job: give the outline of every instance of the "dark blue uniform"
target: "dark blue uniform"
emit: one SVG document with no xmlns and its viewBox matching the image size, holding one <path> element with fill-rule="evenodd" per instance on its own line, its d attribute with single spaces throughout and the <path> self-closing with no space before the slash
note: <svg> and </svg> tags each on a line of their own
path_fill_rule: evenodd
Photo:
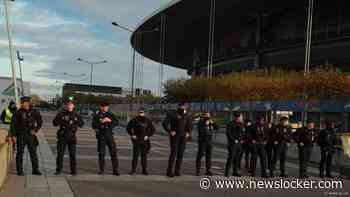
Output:
<svg viewBox="0 0 350 197">
<path fill-rule="evenodd" d="M 320 131 L 320 133 L 318 137 L 318 143 L 320 147 L 321 153 L 321 158 L 319 168 L 319 173 L 320 177 L 324 178 L 324 171 L 326 171 L 326 177 L 332 177 L 331 173 L 332 167 L 332 162 L 333 156 L 335 152 L 335 145 L 337 144 L 337 140 L 335 130 L 332 128 L 327 128 L 325 129 Z"/>
<path fill-rule="evenodd" d="M 278 160 L 279 160 L 280 166 L 280 175 L 281 177 L 285 177 L 287 176 L 285 172 L 285 166 L 287 154 L 288 147 L 288 143 L 291 142 L 291 130 L 288 126 L 284 126 L 280 124 L 272 128 L 272 130 L 270 134 L 271 139 L 270 139 L 273 144 L 273 151 L 274 153 L 272 158 L 273 158 L 272 164 L 270 167 L 270 176 L 273 177 L 274 175 L 275 166 Z"/>
<path fill-rule="evenodd" d="M 198 131 L 198 149 L 196 161 L 196 165 L 197 173 L 195 174 L 199 175 L 201 167 L 201 160 L 204 155 L 205 155 L 206 161 L 206 169 L 207 175 L 211 175 L 210 168 L 211 170 L 211 165 L 212 145 L 212 134 L 214 130 L 218 130 L 218 126 L 215 122 L 211 122 L 211 119 L 209 119 L 201 118 L 198 123 L 197 125 Z"/>
<path fill-rule="evenodd" d="M 266 152 L 265 148 L 267 141 L 267 137 L 269 133 L 269 129 L 266 125 L 256 124 L 254 128 L 252 129 L 250 134 L 251 138 L 251 144 L 252 142 L 251 149 L 252 153 L 251 166 L 251 172 L 252 176 L 255 176 L 256 169 L 257 163 L 257 159 L 259 158 L 261 170 L 261 175 L 262 177 L 266 177 Z"/>
<path fill-rule="evenodd" d="M 175 176 L 180 176 L 181 167 L 186 144 L 186 133 L 190 133 L 190 132 L 192 128 L 192 122 L 190 117 L 183 112 L 181 112 L 177 111 L 177 112 L 167 114 L 167 115 L 163 122 L 163 127 L 170 135 L 171 131 L 175 131 L 177 135 L 173 136 L 169 135 L 170 143 L 170 153 L 167 171 L 167 176 L 171 177 L 174 175 L 173 172 L 175 160 L 176 158 L 175 171 Z"/>
<path fill-rule="evenodd" d="M 306 127 L 304 127 L 299 129 L 292 135 L 294 135 L 294 139 L 298 146 L 299 164 L 299 177 L 302 178 L 306 178 L 308 177 L 307 172 L 308 165 L 311 157 L 313 146 L 313 145 L 317 132 L 315 129 L 309 129 Z"/>
<path fill-rule="evenodd" d="M 238 171 L 240 161 L 240 157 L 242 149 L 242 145 L 243 135 L 245 129 L 243 124 L 235 122 L 230 122 L 227 127 L 227 140 L 228 156 L 226 164 L 225 172 L 225 176 L 229 176 L 229 174 L 231 166 L 232 166 L 233 170 L 233 176 L 239 176 Z"/>
<path fill-rule="evenodd" d="M 67 145 L 68 147 L 70 162 L 71 174 L 74 175 L 76 174 L 76 148 L 77 140 L 76 133 L 79 127 L 83 127 L 84 123 L 80 115 L 72 110 L 72 112 L 66 111 L 62 111 L 56 115 L 53 121 L 54 126 L 59 128 L 57 132 L 57 147 L 56 170 L 56 176 L 62 172 L 63 164 L 63 159 L 65 152 Z"/>
<path fill-rule="evenodd" d="M 40 174 L 37 153 L 38 140 L 36 136 L 31 132 L 37 132 L 41 128 L 42 124 L 42 119 L 39 111 L 33 109 L 27 110 L 21 108 L 13 115 L 11 123 L 11 129 L 12 135 L 16 136 L 17 140 L 17 146 L 16 163 L 17 175 L 23 175 L 23 156 L 25 147 L 27 146 L 30 155 L 32 166 L 32 170 L 33 174 L 41 175 Z"/>
<path fill-rule="evenodd" d="M 100 111 L 94 115 L 92 122 L 92 127 L 96 132 L 97 144 L 97 148 L 99 160 L 100 175 L 104 173 L 105 161 L 106 146 L 108 147 L 111 158 L 112 165 L 113 169 L 113 174 L 115 175 L 119 175 L 118 168 L 119 163 L 118 161 L 117 154 L 117 150 L 113 135 L 113 129 L 118 125 L 118 121 L 114 114 L 110 112 L 106 112 L 104 113 Z M 102 123 L 103 118 L 107 118 L 111 119 L 111 122 Z"/>
<path fill-rule="evenodd" d="M 147 156 L 151 147 L 150 140 L 149 138 L 154 135 L 155 129 L 151 120 L 145 117 L 137 116 L 128 123 L 127 127 L 127 131 L 130 136 L 136 135 L 136 139 L 132 139 L 133 148 L 133 152 L 132 167 L 131 173 L 135 173 L 137 166 L 139 155 L 141 155 L 141 159 L 142 171 L 144 175 L 148 175 L 147 168 Z M 146 141 L 145 139 L 146 135 L 148 139 Z"/>
</svg>

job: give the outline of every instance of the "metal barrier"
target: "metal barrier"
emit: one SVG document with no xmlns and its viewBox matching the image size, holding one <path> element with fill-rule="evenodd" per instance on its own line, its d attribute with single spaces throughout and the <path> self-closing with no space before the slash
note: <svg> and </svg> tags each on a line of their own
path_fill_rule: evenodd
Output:
<svg viewBox="0 0 350 197">
<path fill-rule="evenodd" d="M 350 178 L 350 133 L 346 133 L 341 135 L 342 149 L 342 150 L 338 157 L 337 158 L 336 162 L 340 169 L 340 174 L 345 177 L 348 178 Z"/>
<path fill-rule="evenodd" d="M 6 129 L 0 129 L 0 188 L 2 187 L 7 177 L 9 171 L 10 165 L 10 163 L 12 159 L 12 151 L 13 146 L 12 145 L 11 140 L 8 140 L 8 130 Z"/>
</svg>

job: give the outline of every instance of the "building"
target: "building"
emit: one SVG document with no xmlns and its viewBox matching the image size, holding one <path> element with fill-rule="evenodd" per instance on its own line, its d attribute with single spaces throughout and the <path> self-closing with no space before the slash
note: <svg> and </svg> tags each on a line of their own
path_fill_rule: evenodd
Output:
<svg viewBox="0 0 350 197">
<path fill-rule="evenodd" d="M 174 0 L 147 17 L 138 25 L 131 38 L 131 44 L 139 53 L 148 58 L 160 63 L 187 70 L 189 75 L 203 75 L 207 73 L 207 65 L 212 63 L 214 75 L 246 70 L 277 67 L 285 69 L 304 70 L 306 51 L 306 44 L 309 4 L 309 0 L 232 0 L 228 1 L 218 0 Z M 350 71 L 350 57 L 347 53 L 350 49 L 350 0 L 320 1 L 314 0 L 311 53 L 311 69 L 318 66 L 331 64 L 342 71 Z M 350 114 L 348 110 L 348 100 L 344 101 L 328 101 L 316 103 L 314 109 L 308 110 L 308 117 L 315 120 L 335 120 L 341 122 L 343 128 L 347 129 L 350 121 Z M 267 104 L 275 106 L 270 110 L 277 111 L 289 111 L 294 112 L 291 118 L 296 121 L 300 121 L 303 110 L 297 101 L 291 101 L 287 103 L 282 103 Z M 264 113 L 269 110 L 255 105 L 249 108 L 244 108 L 244 103 L 238 103 L 233 107 L 230 103 L 226 107 L 230 110 L 256 112 L 260 111 Z M 225 110 L 216 107 L 212 110 Z M 202 106 L 203 102 L 197 105 Z"/>
<path fill-rule="evenodd" d="M 15 99 L 15 91 L 12 78 L 6 77 L 0 77 L 0 110 L 5 106 L 6 106 L 8 102 L 12 100 L 14 101 Z M 23 85 L 23 94 L 26 95 L 30 95 L 31 93 L 31 87 L 30 82 L 25 82 L 24 80 Z M 18 93 L 20 97 L 22 95 L 22 91 L 21 80 L 17 79 Z"/>
<path fill-rule="evenodd" d="M 84 94 L 86 95 L 91 94 L 97 96 L 103 96 L 122 97 L 126 97 L 126 96 L 131 94 L 131 90 L 120 87 L 106 86 L 100 86 L 94 85 L 92 86 L 84 84 L 75 84 L 67 83 L 63 85 L 62 92 L 63 97 L 65 97 L 72 94 Z M 144 95 L 151 94 L 151 90 L 147 90 L 135 89 L 135 95 Z"/>
<path fill-rule="evenodd" d="M 187 69 L 189 74 L 203 74 L 207 72 L 209 44 L 209 35 L 213 32 L 213 73 L 218 74 L 249 69 L 276 67 L 291 69 L 303 69 L 305 62 L 305 52 L 308 12 L 308 1 L 304 0 L 283 1 L 277 0 L 233 0 L 229 1 L 211 0 L 203 0 L 199 1 L 193 0 L 173 0 L 167 5 L 161 8 L 148 17 L 144 19 L 133 34 L 131 41 L 134 48 L 144 56 L 158 62 L 179 68 Z M 350 47 L 350 0 L 335 0 L 333 1 L 314 1 L 311 60 L 311 68 L 320 65 L 331 64 L 344 71 L 349 71 L 350 58 L 348 54 Z M 213 25 L 213 31 L 209 31 L 210 16 L 214 16 Z M 215 14 L 211 15 L 212 2 L 215 2 Z"/>
</svg>

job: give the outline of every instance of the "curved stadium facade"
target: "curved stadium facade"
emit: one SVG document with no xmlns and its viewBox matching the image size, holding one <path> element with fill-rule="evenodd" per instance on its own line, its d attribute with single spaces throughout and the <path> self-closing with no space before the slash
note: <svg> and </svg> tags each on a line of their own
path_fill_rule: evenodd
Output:
<svg viewBox="0 0 350 197">
<path fill-rule="evenodd" d="M 303 69 L 304 65 L 308 4 L 308 0 L 229 0 L 216 0 L 215 26 L 213 48 L 213 74 L 220 74 L 249 69 L 274 67 L 278 66 L 288 69 Z M 189 74 L 199 75 L 206 72 L 208 62 L 209 28 L 211 0 L 175 0 L 145 19 L 137 28 L 132 37 L 131 42 L 134 48 L 145 57 L 164 64 L 188 70 Z M 311 62 L 311 68 L 320 65 L 331 64 L 344 71 L 349 70 L 350 56 L 350 0 L 335 0 L 331 1 L 315 0 L 313 19 Z"/>
</svg>

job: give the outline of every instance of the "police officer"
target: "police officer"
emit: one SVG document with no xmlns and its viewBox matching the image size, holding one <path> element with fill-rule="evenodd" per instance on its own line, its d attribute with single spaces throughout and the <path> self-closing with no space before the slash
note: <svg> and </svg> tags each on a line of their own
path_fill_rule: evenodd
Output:
<svg viewBox="0 0 350 197">
<path fill-rule="evenodd" d="M 131 175 L 135 174 L 137 166 L 139 155 L 141 155 L 142 174 L 147 175 L 148 175 L 147 166 L 147 154 L 148 154 L 151 147 L 150 141 L 150 137 L 154 135 L 155 129 L 152 122 L 149 118 L 145 117 L 145 113 L 143 108 L 140 108 L 136 117 L 129 121 L 129 122 L 127 126 L 127 131 L 130 136 L 131 136 L 131 140 L 133 145 L 133 151 L 132 168 L 130 173 Z"/>
<path fill-rule="evenodd" d="M 271 136 L 273 143 L 274 154 L 273 155 L 273 162 L 271 166 L 270 172 L 270 176 L 273 177 L 274 175 L 275 166 L 278 160 L 279 160 L 280 166 L 280 176 L 283 177 L 287 177 L 287 175 L 285 171 L 285 166 L 286 158 L 288 147 L 288 143 L 291 142 L 291 130 L 289 126 L 289 118 L 284 116 L 280 118 L 280 123 L 274 127 L 273 127 L 271 132 Z"/>
<path fill-rule="evenodd" d="M 263 117 L 259 117 L 257 121 L 253 129 L 252 129 L 250 134 L 251 138 L 251 149 L 252 153 L 251 164 L 251 174 L 254 178 L 255 175 L 257 163 L 257 159 L 259 158 L 261 170 L 261 175 L 264 179 L 265 178 L 267 177 L 266 170 L 266 153 L 265 148 L 267 140 L 268 131 L 268 127 L 265 123 L 265 121 Z"/>
<path fill-rule="evenodd" d="M 198 149 L 196 163 L 196 175 L 199 176 L 201 167 L 201 160 L 203 156 L 204 155 L 205 155 L 206 163 L 206 175 L 211 176 L 213 175 L 211 171 L 211 165 L 212 145 L 212 133 L 216 130 L 217 132 L 218 128 L 218 127 L 216 123 L 212 120 L 209 112 L 205 112 L 202 117 L 199 121 L 197 125 L 198 131 Z"/>
<path fill-rule="evenodd" d="M 297 130 L 293 135 L 293 137 L 298 146 L 299 164 L 299 176 L 301 179 L 308 178 L 307 171 L 308 166 L 310 159 L 315 138 L 317 131 L 316 133 L 315 125 L 313 121 L 309 120 L 306 127 L 303 127 Z"/>
<path fill-rule="evenodd" d="M 320 131 L 318 138 L 318 143 L 320 147 L 321 153 L 321 158 L 319 168 L 319 176 L 324 179 L 324 172 L 326 169 L 326 177 L 331 178 L 332 178 L 331 172 L 332 170 L 332 163 L 333 155 L 335 151 L 335 146 L 337 143 L 335 128 L 334 122 L 330 122 L 332 121 L 326 123 L 326 128 Z"/>
<path fill-rule="evenodd" d="M 247 120 L 245 124 L 245 127 L 243 131 L 242 140 L 243 138 L 242 150 L 240 156 L 239 168 L 240 168 L 242 159 L 243 159 L 243 154 L 245 155 L 244 160 L 245 158 L 245 168 L 249 170 L 247 171 L 251 171 L 250 166 L 250 162 L 252 143 L 251 134 L 254 126 L 252 121 L 251 120 Z"/>
<path fill-rule="evenodd" d="M 13 115 L 11 123 L 11 127 L 12 135 L 16 136 L 17 146 L 16 163 L 17 175 L 22 176 L 24 175 L 23 170 L 23 156 L 25 147 L 27 146 L 30 155 L 32 166 L 32 174 L 37 175 L 41 175 L 41 172 L 39 170 L 38 158 L 36 150 L 37 150 L 38 142 L 36 134 L 42 125 L 42 119 L 39 111 L 35 110 L 31 108 L 31 97 L 21 97 L 21 106 L 19 110 Z"/>
<path fill-rule="evenodd" d="M 118 165 L 119 165 L 117 155 L 117 151 L 116 146 L 113 135 L 113 129 L 118 125 L 118 121 L 114 114 L 109 111 L 109 104 L 106 102 L 102 102 L 99 107 L 99 111 L 93 116 L 92 123 L 92 127 L 96 132 L 98 156 L 99 160 L 99 167 L 100 169 L 99 174 L 104 174 L 105 160 L 106 146 L 108 147 L 111 158 L 112 165 L 113 169 L 113 175 L 119 176 Z"/>
<path fill-rule="evenodd" d="M 9 105 L 4 109 L 1 115 L 1 121 L 5 124 L 10 125 L 11 123 L 12 118 L 13 114 L 17 111 L 16 103 L 12 101 L 10 101 Z"/>
<path fill-rule="evenodd" d="M 181 167 L 186 144 L 186 139 L 190 137 L 190 133 L 192 128 L 192 121 L 190 117 L 186 114 L 186 108 L 184 104 L 179 104 L 177 111 L 175 112 L 168 113 L 166 117 L 163 122 L 163 128 L 169 133 L 170 145 L 170 152 L 167 171 L 167 177 L 181 176 Z M 175 160 L 176 158 L 175 170 L 173 174 Z"/>
<path fill-rule="evenodd" d="M 275 153 L 274 150 L 274 137 L 271 135 L 272 133 L 273 124 L 271 123 L 267 123 L 266 138 L 266 140 L 267 138 L 265 147 L 267 162 L 267 169 L 269 169 L 269 175 L 272 176 L 271 170 L 273 166 L 273 157 Z"/>
<path fill-rule="evenodd" d="M 55 175 L 61 174 L 63 166 L 63 159 L 65 152 L 66 146 L 68 146 L 70 161 L 71 175 L 77 175 L 76 166 L 76 148 L 77 140 L 76 133 L 79 127 L 83 127 L 84 123 L 80 115 L 75 112 L 75 105 L 73 97 L 69 97 L 65 102 L 65 110 L 57 114 L 53 121 L 54 126 L 59 128 L 57 132 L 57 154 L 56 167 L 56 171 Z"/>
<path fill-rule="evenodd" d="M 230 169 L 233 163 L 233 176 L 240 176 L 240 174 L 238 174 L 238 170 L 240 161 L 240 156 L 242 149 L 243 138 L 244 128 L 243 118 L 242 114 L 238 113 L 237 112 L 234 116 L 234 120 L 227 124 L 227 133 L 226 131 L 227 136 L 228 156 L 226 164 L 225 172 L 225 176 L 228 177 L 229 175 Z"/>
</svg>

